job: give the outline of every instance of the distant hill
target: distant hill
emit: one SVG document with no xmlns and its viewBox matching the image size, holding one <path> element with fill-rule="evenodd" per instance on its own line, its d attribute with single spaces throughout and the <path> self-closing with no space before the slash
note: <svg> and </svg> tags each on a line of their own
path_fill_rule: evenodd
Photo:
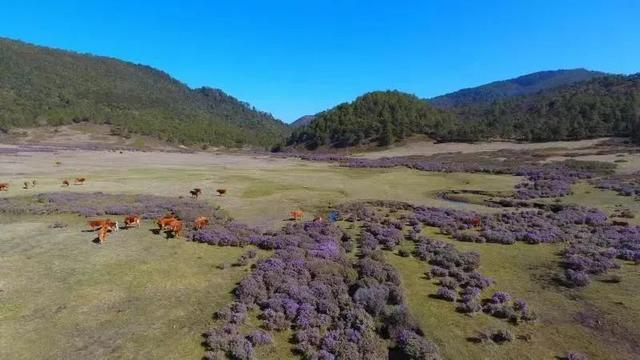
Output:
<svg viewBox="0 0 640 360">
<path fill-rule="evenodd" d="M 460 125 L 452 137 L 459 140 L 472 140 L 498 138 L 531 141 L 573 140 L 607 136 L 632 136 L 640 143 L 640 74 L 626 76 L 618 75 L 610 75 L 542 91 L 532 94 L 505 99 L 488 104 L 460 107 L 454 109 Z"/>
<path fill-rule="evenodd" d="M 640 144 L 640 74 L 627 76 L 610 75 L 539 91 L 531 94 L 508 97 L 488 103 L 475 104 L 446 109 L 435 108 L 414 96 L 396 91 L 374 92 L 363 95 L 351 103 L 346 103 L 319 114 L 310 124 L 295 129 L 287 141 L 288 146 L 304 146 L 310 149 L 321 147 L 346 147 L 373 143 L 385 146 L 413 134 L 423 134 L 440 141 L 476 141 L 493 139 L 529 141 L 576 140 L 607 136 L 630 136 Z"/>
<path fill-rule="evenodd" d="M 290 124 L 289 126 L 293 128 L 301 127 L 302 126 L 307 125 L 312 122 L 315 118 L 315 115 L 306 115 L 299 118 Z"/>
<path fill-rule="evenodd" d="M 498 100 L 516 96 L 531 94 L 541 91 L 592 79 L 598 77 L 609 75 L 602 72 L 580 69 L 571 69 L 569 70 L 543 71 L 520 76 L 516 78 L 494 82 L 476 87 L 464 89 L 427 100 L 434 106 L 442 108 L 448 108 L 488 103 Z"/>
<path fill-rule="evenodd" d="M 388 145 L 413 134 L 436 134 L 445 133 L 453 126 L 455 119 L 452 115 L 444 111 L 433 108 L 426 102 L 413 95 L 395 91 L 378 91 L 365 94 L 350 103 L 343 103 L 331 109 L 316 115 L 314 120 L 307 125 L 295 129 L 287 141 L 287 146 L 296 146 L 303 145 L 310 150 L 321 146 L 332 147 L 345 147 L 371 144 Z"/>
<path fill-rule="evenodd" d="M 218 89 L 208 88 L 192 89 L 163 72 L 144 65 L 139 65 L 111 58 L 83 54 L 31 45 L 23 42 L 0 38 L 0 130 L 15 127 L 29 127 L 43 125 L 57 125 L 84 122 L 111 125 L 113 133 L 125 136 L 129 133 L 148 135 L 173 143 L 235 146 L 247 144 L 256 145 L 268 145 L 287 135 L 289 131 L 285 124 Z"/>
</svg>

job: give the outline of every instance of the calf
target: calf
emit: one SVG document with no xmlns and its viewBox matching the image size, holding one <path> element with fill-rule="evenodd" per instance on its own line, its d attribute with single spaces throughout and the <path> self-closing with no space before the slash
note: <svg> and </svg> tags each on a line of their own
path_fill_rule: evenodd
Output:
<svg viewBox="0 0 640 360">
<path fill-rule="evenodd" d="M 0 191 L 8 191 L 9 187 L 9 183 L 0 183 Z"/>
<path fill-rule="evenodd" d="M 75 180 L 74 184 L 77 185 L 81 185 L 85 183 L 86 179 L 82 177 L 77 177 L 79 178 L 75 178 Z"/>
<path fill-rule="evenodd" d="M 216 191 L 218 194 L 218 196 L 222 196 L 228 191 L 225 189 L 217 189 Z"/>
<path fill-rule="evenodd" d="M 194 222 L 194 228 L 195 230 L 199 230 L 203 228 L 205 226 L 209 224 L 209 221 L 207 217 L 199 216 L 201 217 L 196 218 Z"/>
<path fill-rule="evenodd" d="M 139 216 L 137 215 L 128 215 L 130 216 L 126 216 L 124 220 L 125 228 L 127 228 L 127 229 L 135 225 L 135 226 L 139 228 L 141 223 L 141 220 Z"/>
<path fill-rule="evenodd" d="M 70 184 L 68 180 L 66 179 L 65 178 L 62 182 L 62 186 L 64 187 L 68 187 Z"/>
</svg>

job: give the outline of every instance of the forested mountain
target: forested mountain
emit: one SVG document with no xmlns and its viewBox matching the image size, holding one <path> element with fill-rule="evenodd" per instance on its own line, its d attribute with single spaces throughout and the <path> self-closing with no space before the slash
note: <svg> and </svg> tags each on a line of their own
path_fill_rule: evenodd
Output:
<svg viewBox="0 0 640 360">
<path fill-rule="evenodd" d="M 454 110 L 463 127 L 456 132 L 454 138 L 472 140 L 497 138 L 530 141 L 541 141 L 590 138 L 615 135 L 624 136 L 637 135 L 640 118 L 640 74 L 626 76 L 615 75 L 603 77 L 529 95 L 511 98 L 485 105 L 461 107 Z"/>
<path fill-rule="evenodd" d="M 267 145 L 287 135 L 289 131 L 285 124 L 217 89 L 207 88 L 192 89 L 163 72 L 147 66 L 135 64 L 111 58 L 88 55 L 36 46 L 17 41 L 0 38 L 0 129 L 44 125 L 58 125 L 84 121 L 111 125 L 114 133 L 124 135 L 130 132 L 153 136 L 174 143 L 236 146 L 244 144 Z"/>
<path fill-rule="evenodd" d="M 289 125 L 291 126 L 289 127 L 295 128 L 307 125 L 312 122 L 315 118 L 315 115 L 306 115 L 297 119 Z"/>
<path fill-rule="evenodd" d="M 606 76 L 606 73 L 595 71 L 591 71 L 584 69 L 570 69 L 568 70 L 544 71 L 532 73 L 515 78 L 506 80 L 498 81 L 472 88 L 463 89 L 454 92 L 429 99 L 428 101 L 434 106 L 442 108 L 447 108 L 489 103 L 511 97 L 535 93 L 541 91 L 592 79 L 598 77 Z"/>
<path fill-rule="evenodd" d="M 315 119 L 308 125 L 296 129 L 287 141 L 287 145 L 303 145 L 312 150 L 320 146 L 343 147 L 372 143 L 387 145 L 416 133 L 425 134 L 446 134 L 453 129 L 455 118 L 451 113 L 433 108 L 424 101 L 415 96 L 397 91 L 381 91 L 368 93 L 358 98 L 353 102 L 340 104 L 334 108 L 316 115 Z"/>
<path fill-rule="evenodd" d="M 318 115 L 313 122 L 294 131 L 287 141 L 288 146 L 305 145 L 308 149 L 320 146 L 344 147 L 375 142 L 381 145 L 389 144 L 415 133 L 424 134 L 441 141 L 473 141 L 493 139 L 531 141 L 573 140 L 606 136 L 630 136 L 640 143 L 640 74 L 627 76 L 615 75 L 594 78 L 590 80 L 541 91 L 537 93 L 502 99 L 488 104 L 470 105 L 447 109 L 437 109 L 415 96 L 394 91 L 368 93 L 351 103 L 343 104 Z"/>
</svg>

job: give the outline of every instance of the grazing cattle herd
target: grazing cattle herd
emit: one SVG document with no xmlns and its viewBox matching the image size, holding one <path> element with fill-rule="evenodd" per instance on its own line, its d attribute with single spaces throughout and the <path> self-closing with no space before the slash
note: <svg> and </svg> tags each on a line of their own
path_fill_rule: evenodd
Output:
<svg viewBox="0 0 640 360">
<path fill-rule="evenodd" d="M 123 224 L 121 228 L 119 222 L 108 218 L 104 219 L 92 219 L 87 221 L 90 231 L 98 233 L 96 239 L 98 243 L 103 243 L 111 233 L 120 229 L 140 228 L 142 221 L 142 216 L 135 214 L 131 214 L 124 217 Z M 167 237 L 179 237 L 184 227 L 184 220 L 179 218 L 176 213 L 171 212 L 156 220 L 157 229 L 152 231 L 159 233 L 164 231 Z M 193 222 L 193 230 L 201 230 L 209 224 L 209 218 L 204 216 L 197 216 Z M 303 219 L 305 211 L 298 209 L 289 212 L 289 220 L 297 221 Z M 203 192 L 201 188 L 195 188 L 189 191 L 193 199 L 198 199 Z M 34 188 L 37 184 L 37 180 L 23 181 L 23 189 Z M 82 177 L 75 177 L 73 185 L 82 185 L 86 183 L 86 178 Z M 219 188 L 215 190 L 218 196 L 224 196 L 227 192 L 227 188 Z M 10 183 L 0 183 L 0 191 L 9 191 Z M 69 187 L 71 183 L 68 179 L 62 179 L 62 187 Z M 321 222 L 324 220 L 320 217 L 315 217 L 313 222 Z"/>
</svg>

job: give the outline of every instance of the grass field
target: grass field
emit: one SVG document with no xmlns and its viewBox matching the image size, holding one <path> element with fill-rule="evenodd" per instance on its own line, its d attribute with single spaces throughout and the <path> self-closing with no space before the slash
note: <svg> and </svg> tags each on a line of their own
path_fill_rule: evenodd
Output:
<svg viewBox="0 0 640 360">
<path fill-rule="evenodd" d="M 216 268 L 220 263 L 231 263 L 245 250 L 164 239 L 149 232 L 150 221 L 138 229 L 116 232 L 101 246 L 91 242 L 93 234 L 84 232 L 84 219 L 74 215 L 3 217 L 0 221 L 0 359 L 131 359 L 150 358 L 173 359 L 199 359 L 203 354 L 200 334 L 210 325 L 213 312 L 232 298 L 230 292 L 250 267 Z M 124 193 L 187 196 L 192 187 L 204 188 L 202 200 L 219 206 L 231 216 L 243 222 L 265 228 L 278 228 L 285 222 L 290 210 L 302 208 L 308 220 L 317 212 L 344 201 L 368 199 L 402 200 L 417 204 L 469 208 L 486 212 L 500 209 L 441 200 L 436 194 L 449 189 L 496 191 L 510 190 L 521 178 L 505 175 L 427 173 L 406 169 L 349 169 L 330 164 L 236 154 L 202 153 L 190 154 L 151 152 L 67 152 L 0 155 L 0 182 L 11 181 L 11 191 L 0 193 L 0 197 L 27 195 L 51 191 Z M 426 264 L 389 253 L 387 259 L 400 273 L 408 304 L 429 338 L 437 342 L 445 359 L 552 359 L 568 350 L 584 351 L 596 359 L 633 359 L 639 352 L 640 323 L 639 268 L 625 265 L 617 272 L 623 279 L 618 285 L 597 281 L 583 291 L 554 287 L 549 280 L 558 267 L 560 245 L 507 246 L 453 242 L 461 250 L 473 250 L 481 253 L 481 272 L 495 279 L 498 284 L 490 290 L 500 289 L 527 300 L 542 319 L 534 325 L 520 325 L 513 330 L 519 335 L 531 334 L 531 341 L 518 340 L 506 345 L 477 344 L 464 340 L 484 328 L 511 327 L 505 322 L 480 313 L 474 319 L 455 312 L 453 304 L 428 297 L 436 285 L 423 277 Z M 574 193 L 560 200 L 613 211 L 618 204 L 639 213 L 639 201 L 581 183 L 574 187 Z M 275 345 L 260 350 L 258 359 L 292 358 L 286 332 L 277 336 Z M 595 316 L 598 326 L 579 325 L 574 319 L 579 310 Z M 87 185 L 60 187 L 62 178 L 87 177 Z M 36 188 L 25 190 L 19 188 L 23 181 L 38 179 Z M 57 220 L 70 225 L 60 230 L 47 227 Z M 222 197 L 213 195 L 216 188 L 228 188 L 228 194 Z M 256 326 L 257 320 L 252 318 L 247 326 Z M 432 236 L 451 241 L 431 232 Z"/>
<path fill-rule="evenodd" d="M 455 242 L 439 234 L 437 230 L 426 229 L 426 235 L 441 240 L 450 241 L 461 251 L 476 251 L 481 254 L 482 261 L 479 271 L 495 280 L 497 284 L 485 291 L 487 298 L 496 290 L 506 291 L 516 298 L 525 299 L 540 316 L 539 322 L 532 325 L 522 324 L 514 326 L 505 321 L 482 314 L 471 316 L 455 312 L 455 305 L 449 302 L 429 298 L 427 294 L 434 294 L 437 287 L 436 281 L 425 279 L 424 272 L 428 267 L 422 262 L 413 258 L 404 258 L 394 254 L 388 254 L 387 259 L 399 272 L 412 311 L 424 329 L 430 329 L 427 336 L 436 340 L 446 359 L 552 359 L 565 351 L 574 350 L 590 354 L 594 359 L 637 359 L 640 342 L 640 329 L 635 325 L 640 319 L 640 298 L 632 294 L 640 285 L 640 277 L 635 266 L 626 264 L 617 272 L 623 279 L 618 285 L 595 280 L 586 290 L 574 290 L 552 285 L 551 279 L 557 271 L 561 244 L 532 246 L 520 243 L 513 245 L 481 244 Z M 530 341 L 518 340 L 504 345 L 478 344 L 463 339 L 474 336 L 479 331 L 487 329 L 511 329 L 517 336 L 530 335 Z M 579 325 L 575 320 L 581 311 L 596 317 L 601 324 L 593 327 Z"/>
</svg>

